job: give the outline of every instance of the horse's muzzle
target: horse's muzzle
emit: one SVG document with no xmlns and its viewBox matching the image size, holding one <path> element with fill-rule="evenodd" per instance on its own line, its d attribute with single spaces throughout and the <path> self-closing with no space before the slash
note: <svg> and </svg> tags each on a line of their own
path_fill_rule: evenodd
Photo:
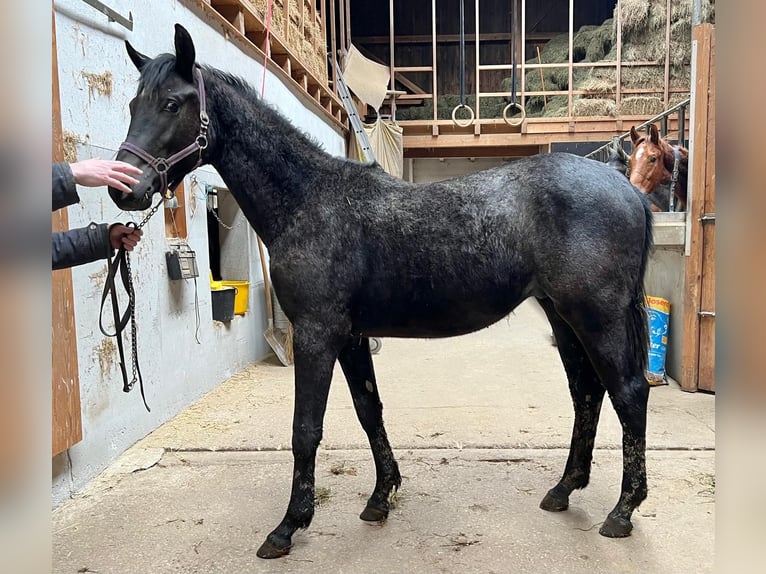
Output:
<svg viewBox="0 0 766 574">
<path fill-rule="evenodd" d="M 108 189 L 109 194 L 115 204 L 121 209 L 125 211 L 142 211 L 151 207 L 152 195 L 152 191 L 125 193 L 110 186 Z"/>
</svg>

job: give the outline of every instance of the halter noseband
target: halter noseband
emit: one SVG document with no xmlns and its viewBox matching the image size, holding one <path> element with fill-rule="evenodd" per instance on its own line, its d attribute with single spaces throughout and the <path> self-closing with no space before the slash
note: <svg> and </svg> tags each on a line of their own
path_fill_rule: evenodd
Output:
<svg viewBox="0 0 766 574">
<path fill-rule="evenodd" d="M 130 152 L 147 162 L 160 177 L 161 188 L 160 193 L 166 194 L 168 187 L 168 173 L 170 168 L 189 156 L 198 151 L 199 155 L 197 163 L 192 170 L 202 165 L 202 151 L 208 147 L 207 131 L 209 124 L 209 117 L 206 111 L 206 104 L 204 84 L 199 66 L 195 66 L 194 70 L 197 80 L 200 105 L 200 133 L 191 144 L 167 158 L 156 158 L 141 148 L 127 141 L 122 142 L 118 149 Z M 171 198 L 174 191 L 171 189 Z"/>
</svg>

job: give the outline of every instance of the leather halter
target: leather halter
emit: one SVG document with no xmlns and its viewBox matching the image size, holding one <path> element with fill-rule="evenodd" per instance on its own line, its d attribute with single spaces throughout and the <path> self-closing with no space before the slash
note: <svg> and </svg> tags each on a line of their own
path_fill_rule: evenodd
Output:
<svg viewBox="0 0 766 574">
<path fill-rule="evenodd" d="M 202 151 L 208 147 L 207 131 L 209 124 L 209 117 L 206 111 L 206 102 L 204 84 L 199 66 L 195 66 L 193 70 L 197 80 L 200 104 L 200 133 L 191 144 L 167 158 L 156 158 L 140 147 L 127 141 L 122 142 L 119 149 L 130 152 L 147 162 L 160 177 L 160 193 L 165 194 L 168 188 L 168 173 L 171 168 L 195 152 L 199 152 L 198 161 L 192 170 L 202 165 Z"/>
<path fill-rule="evenodd" d="M 101 331 L 105 336 L 117 338 L 117 343 L 120 359 L 120 367 L 123 380 L 123 392 L 130 392 L 138 380 L 142 397 L 146 410 L 150 411 L 145 395 L 142 376 L 138 362 L 137 341 L 137 328 L 135 316 L 135 293 L 132 277 L 129 253 L 121 246 L 115 258 L 108 256 L 108 272 L 102 295 L 99 323 Z M 130 152 L 147 162 L 161 178 L 161 192 L 164 196 L 168 190 L 168 173 L 171 167 L 196 152 L 200 153 L 194 170 L 202 164 L 202 151 L 208 147 L 207 131 L 209 124 L 209 118 L 207 114 L 203 78 L 199 67 L 195 65 L 194 70 L 197 80 L 200 104 L 200 133 L 191 144 L 167 158 L 156 158 L 141 148 L 127 141 L 123 142 L 118 149 Z M 129 381 L 122 338 L 123 332 L 127 327 L 129 321 L 131 325 L 132 378 Z M 103 323 L 103 310 L 106 300 L 110 295 L 114 324 L 114 333 L 108 332 Z M 120 314 L 116 283 L 118 273 L 128 297 L 128 304 L 124 314 Z M 161 198 L 157 203 L 138 225 L 128 224 L 139 229 L 156 213 L 162 202 Z"/>
<path fill-rule="evenodd" d="M 675 207 L 675 189 L 678 183 L 679 170 L 680 158 L 680 150 L 678 146 L 673 146 L 674 154 L 674 162 L 670 184 L 669 205 L 669 211 L 673 212 Z"/>
</svg>

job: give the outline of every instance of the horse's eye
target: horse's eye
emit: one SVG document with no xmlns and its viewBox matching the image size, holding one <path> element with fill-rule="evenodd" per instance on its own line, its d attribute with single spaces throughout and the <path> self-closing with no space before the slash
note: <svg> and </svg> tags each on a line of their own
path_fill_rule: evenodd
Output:
<svg viewBox="0 0 766 574">
<path fill-rule="evenodd" d="M 657 159 L 658 158 L 653 156 L 649 158 L 650 163 L 656 163 Z"/>
<path fill-rule="evenodd" d="M 180 110 L 179 109 L 178 103 L 172 100 L 169 100 L 166 104 L 164 110 L 169 112 L 172 113 L 176 113 Z"/>
</svg>

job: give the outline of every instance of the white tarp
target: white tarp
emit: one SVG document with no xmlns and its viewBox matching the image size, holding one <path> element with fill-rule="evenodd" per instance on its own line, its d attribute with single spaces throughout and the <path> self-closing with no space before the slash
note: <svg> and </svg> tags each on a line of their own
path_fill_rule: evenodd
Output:
<svg viewBox="0 0 766 574">
<path fill-rule="evenodd" d="M 343 72 L 343 78 L 347 86 L 363 102 L 369 105 L 378 112 L 385 98 L 390 78 L 389 68 L 366 58 L 352 44 L 345 61 L 345 68 Z"/>
</svg>

